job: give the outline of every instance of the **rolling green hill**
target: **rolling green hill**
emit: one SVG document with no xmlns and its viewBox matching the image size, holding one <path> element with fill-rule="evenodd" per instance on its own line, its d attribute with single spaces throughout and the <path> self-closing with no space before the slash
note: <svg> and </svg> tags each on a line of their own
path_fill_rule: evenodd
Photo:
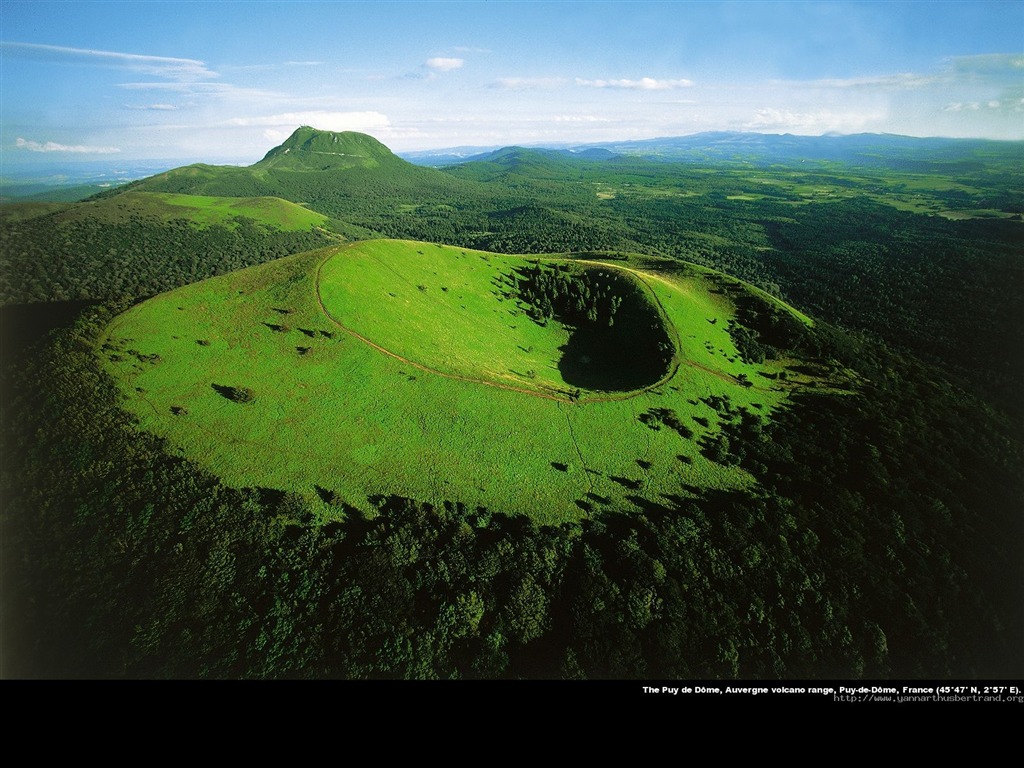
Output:
<svg viewBox="0 0 1024 768">
<path fill-rule="evenodd" d="M 371 509 L 370 499 L 392 493 L 439 503 L 448 499 L 522 513 L 544 523 L 577 519 L 603 507 L 639 508 L 685 489 L 746 488 L 753 479 L 725 458 L 718 441 L 723 423 L 763 420 L 797 389 L 829 386 L 822 376 L 787 358 L 746 363 L 737 347 L 735 321 L 747 303 L 786 312 L 799 328 L 806 323 L 731 278 L 690 265 L 617 262 L 552 256 L 533 259 L 406 241 L 371 241 L 300 255 L 199 283 L 148 300 L 115 319 L 99 347 L 141 425 L 232 485 L 276 488 Z M 540 297 L 537 286 L 546 281 L 557 288 Z M 574 291 L 571 302 L 548 297 Z M 328 506 L 320 510 L 327 518 L 341 514 Z"/>
<path fill-rule="evenodd" d="M 344 239 L 342 232 L 351 232 L 323 215 L 282 199 L 197 196 L 134 191 L 72 204 L 25 203 L 0 207 L 0 305 L 147 296 L 215 275 Z"/>
<path fill-rule="evenodd" d="M 330 227 L 330 220 L 325 216 L 288 201 L 272 197 L 236 198 L 130 191 L 113 198 L 100 198 L 74 205 L 47 208 L 37 206 L 38 215 L 55 212 L 49 223 L 57 225 L 68 223 L 92 222 L 104 224 L 122 224 L 133 219 L 141 218 L 160 223 L 185 222 L 202 229 L 217 225 L 236 229 L 241 219 L 247 219 L 264 228 L 282 231 L 307 231 L 318 227 L 325 228 Z M 17 216 L 21 206 L 11 206 L 0 209 L 4 219 Z"/>
<path fill-rule="evenodd" d="M 282 144 L 270 150 L 262 160 L 248 167 L 195 164 L 171 170 L 128 185 L 122 189 L 171 192 L 182 194 L 208 194 L 232 196 L 273 196 L 282 192 L 296 193 L 294 174 L 373 171 L 379 176 L 388 175 L 400 177 L 417 175 L 416 167 L 397 157 L 384 145 L 367 135 L 353 132 L 333 133 L 305 127 L 298 129 Z M 436 175 L 428 173 L 419 175 L 431 177 Z"/>
<path fill-rule="evenodd" d="M 298 129 L 281 145 L 269 151 L 263 159 L 249 167 L 197 164 L 175 169 L 135 182 L 99 197 L 115 196 L 131 191 L 236 197 L 276 197 L 308 205 L 311 209 L 332 217 L 343 216 L 349 221 L 368 204 L 375 210 L 384 202 L 389 211 L 404 204 L 418 204 L 425 199 L 477 193 L 472 182 L 458 180 L 437 170 L 416 166 L 396 156 L 383 144 L 364 134 L 349 132 L 333 133 L 305 127 Z"/>
</svg>

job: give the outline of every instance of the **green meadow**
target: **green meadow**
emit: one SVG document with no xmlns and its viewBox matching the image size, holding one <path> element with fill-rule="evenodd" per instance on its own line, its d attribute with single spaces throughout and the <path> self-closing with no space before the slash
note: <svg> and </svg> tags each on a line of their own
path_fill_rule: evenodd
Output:
<svg viewBox="0 0 1024 768">
<path fill-rule="evenodd" d="M 745 412 L 768 420 L 797 387 L 832 387 L 792 359 L 744 363 L 728 330 L 739 295 L 767 296 L 721 273 L 691 265 L 657 260 L 510 256 L 420 242 L 376 240 L 305 253 L 189 285 L 138 304 L 112 321 L 97 349 L 143 428 L 167 439 L 170 446 L 233 485 L 284 489 L 312 499 L 324 520 L 342 517 L 348 505 L 371 514 L 378 496 L 396 494 L 433 502 L 453 501 L 527 515 L 544 524 L 578 519 L 603 509 L 642 509 L 713 489 L 749 488 L 753 478 L 715 454 L 714 445 L 722 423 Z M 671 341 L 664 370 L 637 388 L 582 386 L 567 371 L 602 364 L 600 359 L 571 360 L 574 328 L 556 320 L 536 321 L 517 287 L 523 275 L 538 269 L 588 271 L 628 288 L 649 313 L 631 332 L 648 327 Z"/>
<path fill-rule="evenodd" d="M 136 216 L 165 221 L 184 220 L 199 228 L 205 228 L 213 225 L 236 226 L 235 217 L 250 219 L 264 226 L 286 231 L 297 231 L 328 226 L 329 219 L 298 204 L 273 197 L 225 197 L 137 191 L 129 191 L 117 196 L 88 201 L 69 208 L 61 218 L 68 220 L 92 220 L 108 223 L 118 223 Z"/>
</svg>

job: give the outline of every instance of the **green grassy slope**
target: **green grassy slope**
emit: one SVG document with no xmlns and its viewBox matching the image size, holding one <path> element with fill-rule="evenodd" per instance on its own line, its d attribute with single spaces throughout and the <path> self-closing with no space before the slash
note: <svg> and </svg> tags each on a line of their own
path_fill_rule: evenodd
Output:
<svg viewBox="0 0 1024 768">
<path fill-rule="evenodd" d="M 99 197 L 116 197 L 128 191 L 138 191 L 224 197 L 276 197 L 308 205 L 312 209 L 330 216 L 344 216 L 348 222 L 360 224 L 360 211 L 368 205 L 374 210 L 393 210 L 396 206 L 420 204 L 423 200 L 457 195 L 476 195 L 476 184 L 455 179 L 437 170 L 414 165 L 396 156 L 383 144 L 364 134 L 349 132 L 335 133 L 300 127 L 281 145 L 273 149 L 260 161 L 248 167 L 196 164 L 175 169 L 138 181 Z"/>
<path fill-rule="evenodd" d="M 372 241 L 303 254 L 181 288 L 132 308 L 112 322 L 99 350 L 143 428 L 168 438 L 174 446 L 233 485 L 271 487 L 327 500 L 336 498 L 370 511 L 372 496 L 393 493 L 430 501 L 455 500 L 528 515 L 544 523 L 576 519 L 602 507 L 638 508 L 679 496 L 680 489 L 747 488 L 752 478 L 739 468 L 711 459 L 720 424 L 730 417 L 720 402 L 764 416 L 783 403 L 801 378 L 775 379 L 786 360 L 751 366 L 741 361 L 726 327 L 736 310 L 720 274 L 675 263 L 673 272 L 631 271 L 660 305 L 678 346 L 670 375 L 651 390 L 610 394 L 583 391 L 574 398 L 553 360 L 568 333 L 555 322 L 539 327 L 514 298 L 502 296 L 510 275 L 529 260 L 416 242 Z M 324 517 L 339 515 L 341 510 L 323 505 Z"/>
<path fill-rule="evenodd" d="M 377 168 L 388 165 L 407 166 L 406 162 L 394 155 L 387 147 L 368 135 L 356 132 L 329 132 L 301 126 L 281 145 L 270 150 L 264 158 L 252 167 L 256 172 L 263 172 L 272 168 L 299 170 L 324 170 L 359 167 L 364 168 Z"/>
<path fill-rule="evenodd" d="M 106 198 L 85 202 L 67 208 L 54 217 L 57 223 L 87 221 L 106 224 L 116 224 L 140 217 L 164 223 L 185 221 L 201 229 L 216 225 L 235 228 L 239 217 L 249 219 L 262 226 L 283 231 L 300 231 L 329 226 L 329 218 L 288 201 L 271 197 L 238 198 L 130 191 L 113 198 Z"/>
<path fill-rule="evenodd" d="M 329 259 L 322 265 L 318 284 L 319 296 L 326 314 L 352 332 L 425 370 L 446 376 L 522 390 L 566 400 L 580 388 L 561 371 L 571 333 L 558 322 L 541 324 L 526 317 L 526 304 L 515 296 L 514 280 L 536 264 L 572 264 L 566 260 L 497 256 L 490 253 L 425 244 L 399 244 L 392 240 L 363 243 L 344 258 Z M 577 266 L 593 266 L 595 274 L 616 273 L 633 278 L 633 271 L 618 266 L 576 261 Z M 653 313 L 658 299 L 646 288 L 648 301 Z M 583 364 L 598 368 L 599 360 Z"/>
</svg>

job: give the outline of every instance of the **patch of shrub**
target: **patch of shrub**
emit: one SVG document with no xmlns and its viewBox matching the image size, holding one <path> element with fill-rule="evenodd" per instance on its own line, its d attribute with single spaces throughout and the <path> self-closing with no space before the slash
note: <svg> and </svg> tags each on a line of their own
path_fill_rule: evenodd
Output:
<svg viewBox="0 0 1024 768">
<path fill-rule="evenodd" d="M 212 384 L 212 388 L 225 398 L 237 403 L 247 403 L 251 402 L 256 398 L 253 390 L 247 387 L 240 387 Z"/>
</svg>

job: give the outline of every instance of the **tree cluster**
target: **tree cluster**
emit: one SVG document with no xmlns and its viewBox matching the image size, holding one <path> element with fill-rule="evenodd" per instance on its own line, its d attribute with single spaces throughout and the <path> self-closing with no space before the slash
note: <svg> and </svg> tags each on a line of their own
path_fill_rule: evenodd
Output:
<svg viewBox="0 0 1024 768">
<path fill-rule="evenodd" d="M 530 316 L 536 321 L 542 323 L 554 318 L 565 324 L 577 326 L 585 324 L 611 326 L 624 299 L 617 292 L 619 281 L 607 272 L 594 269 L 579 269 L 570 264 L 554 265 L 537 265 L 523 269 L 517 283 L 518 297 L 528 305 Z"/>
<path fill-rule="evenodd" d="M 216 225 L 201 229 L 181 220 L 164 221 L 138 216 L 120 224 L 88 219 L 63 221 L 54 214 L 0 226 L 0 304 L 81 300 L 137 298 L 152 295 L 210 277 L 337 242 L 336 238 L 319 231 L 284 231 L 266 228 L 240 216 L 233 227 Z"/>
</svg>

